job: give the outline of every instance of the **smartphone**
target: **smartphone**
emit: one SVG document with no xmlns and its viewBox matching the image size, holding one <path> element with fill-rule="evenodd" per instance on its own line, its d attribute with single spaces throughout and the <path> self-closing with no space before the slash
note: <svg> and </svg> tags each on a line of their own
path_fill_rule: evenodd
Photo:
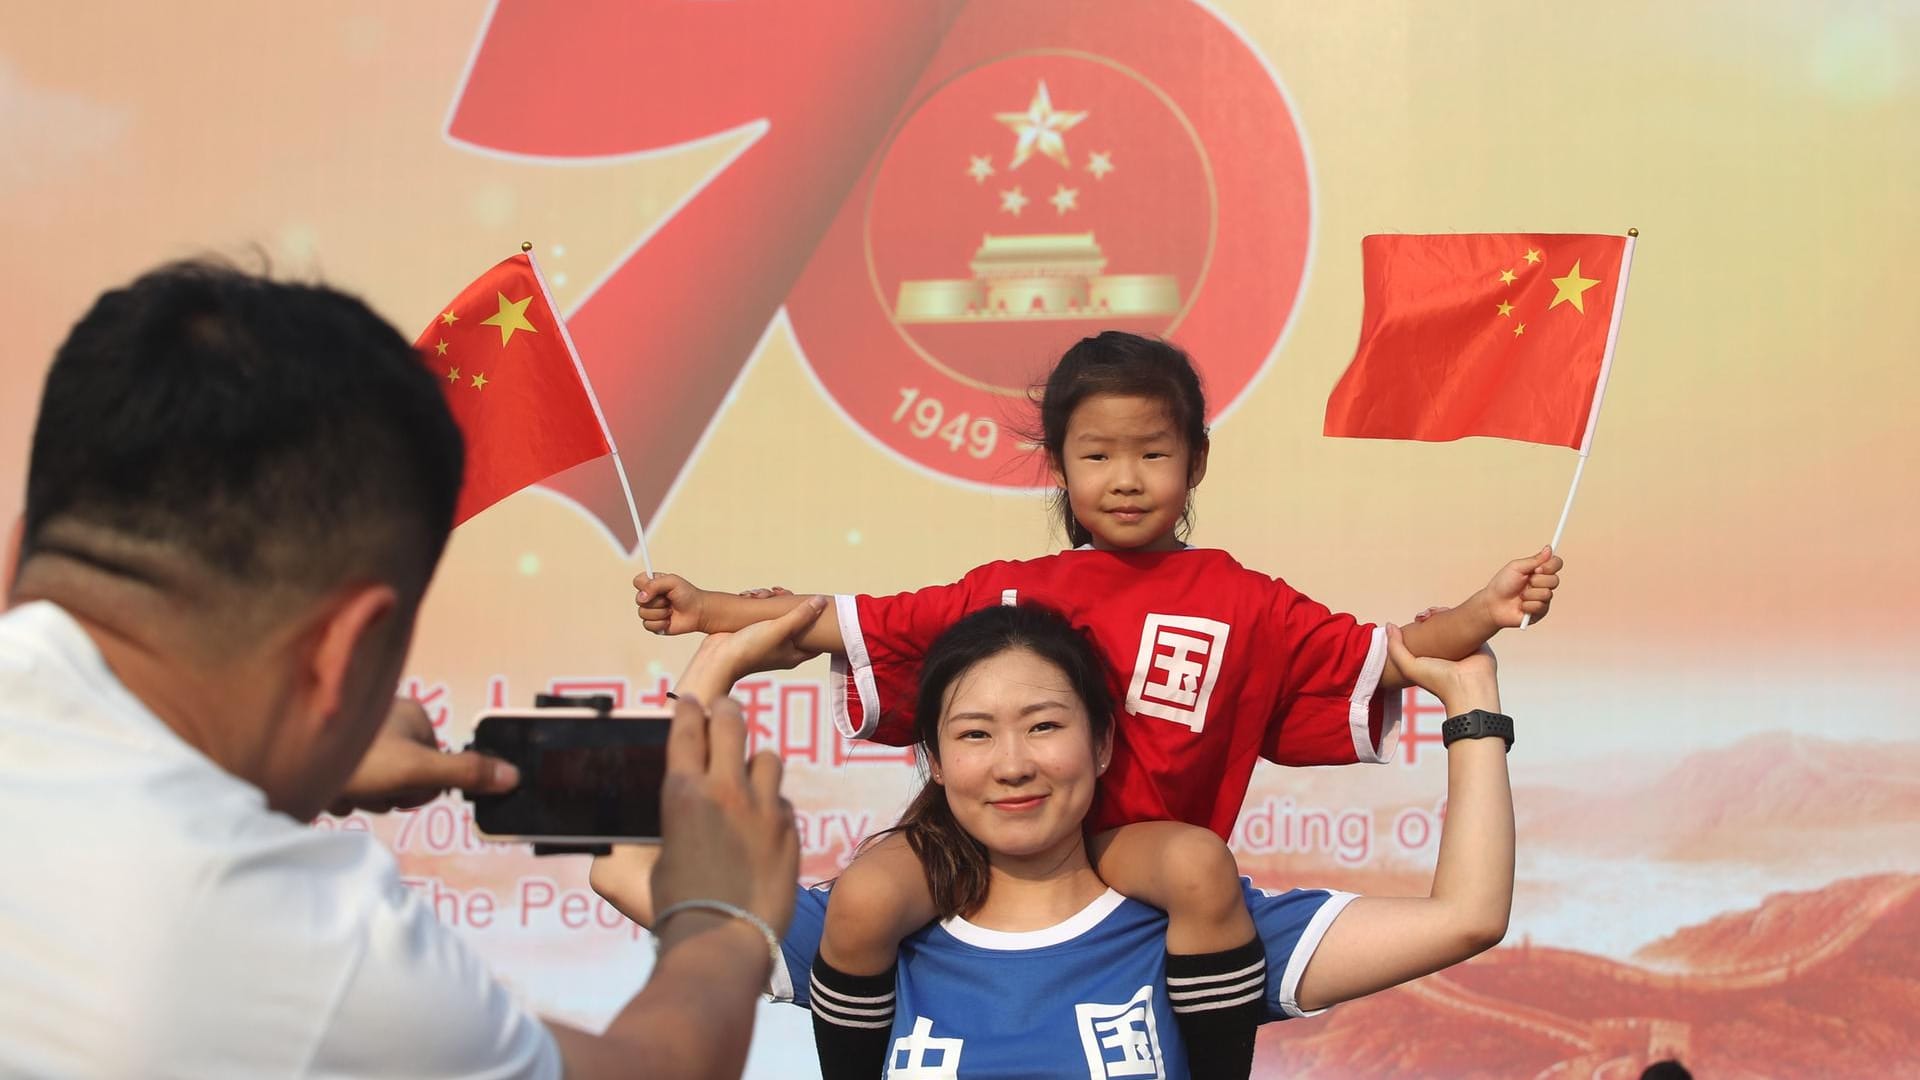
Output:
<svg viewBox="0 0 1920 1080">
<path fill-rule="evenodd" d="M 520 782 L 513 791 L 499 795 L 472 796 L 477 828 L 493 837 L 556 844 L 593 844 L 658 841 L 660 834 L 660 792 L 664 777 L 669 715 L 663 712 L 598 713 L 588 708 L 560 708 L 490 711 L 478 720 L 470 748 L 509 761 L 519 769 Z"/>
</svg>

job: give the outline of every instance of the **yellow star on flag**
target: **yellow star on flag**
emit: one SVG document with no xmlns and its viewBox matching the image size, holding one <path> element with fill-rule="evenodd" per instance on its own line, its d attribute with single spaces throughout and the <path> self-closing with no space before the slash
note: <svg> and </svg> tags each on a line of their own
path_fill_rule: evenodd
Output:
<svg viewBox="0 0 1920 1080">
<path fill-rule="evenodd" d="M 1051 103 L 1048 90 L 1044 80 L 1038 82 L 1036 93 L 1025 112 L 995 113 L 995 119 L 1012 129 L 1019 137 L 1009 169 L 1017 169 L 1037 150 L 1063 167 L 1071 168 L 1061 134 L 1086 119 L 1087 111 L 1067 112 L 1055 110 Z"/>
<path fill-rule="evenodd" d="M 1516 337 L 1523 334 L 1526 328 L 1525 323 L 1516 325 L 1513 332 Z"/>
<path fill-rule="evenodd" d="M 1014 189 L 1000 192 L 1002 211 L 1011 212 L 1014 216 L 1018 217 L 1029 200 L 1017 185 Z"/>
<path fill-rule="evenodd" d="M 975 180 L 977 184 L 983 183 L 985 178 L 994 174 L 995 170 L 991 164 L 990 156 L 978 156 L 970 155 L 970 164 L 967 171 L 969 176 Z"/>
<path fill-rule="evenodd" d="M 483 373 L 476 373 L 472 378 L 471 384 L 472 388 L 483 390 L 488 381 Z"/>
<path fill-rule="evenodd" d="M 436 347 L 436 355 L 445 355 L 449 347 L 446 341 L 443 339 L 437 342 Z"/>
<path fill-rule="evenodd" d="M 444 325 L 451 325 L 458 320 L 458 316 L 451 311 L 441 313 L 440 317 Z"/>
<path fill-rule="evenodd" d="M 497 293 L 499 309 L 495 315 L 483 320 L 482 325 L 491 325 L 500 328 L 502 346 L 506 345 L 515 331 L 522 330 L 532 333 L 538 333 L 537 329 L 525 319 L 525 310 L 532 299 L 531 295 L 525 299 L 516 302 L 508 300 L 503 293 Z"/>
<path fill-rule="evenodd" d="M 1529 249 L 1523 257 L 1528 263 L 1539 263 L 1542 253 L 1540 249 Z"/>
<path fill-rule="evenodd" d="M 1581 276 L 1580 260 L 1576 261 L 1566 276 L 1552 279 L 1558 290 L 1555 297 L 1549 304 L 1549 311 L 1563 301 L 1570 302 L 1578 312 L 1584 314 L 1583 293 L 1599 283 L 1599 279 L 1587 279 Z"/>
<path fill-rule="evenodd" d="M 1057 185 L 1056 193 L 1049 200 L 1056 209 L 1059 214 L 1064 215 L 1068 210 L 1077 209 L 1077 197 L 1078 189 L 1068 188 L 1063 185 Z"/>
<path fill-rule="evenodd" d="M 460 370 L 458 366 L 450 366 L 446 375 L 446 379 L 451 383 L 457 383 L 460 377 Z"/>
<path fill-rule="evenodd" d="M 1514 306 L 1503 300 L 1497 307 L 1498 313 L 1503 316 L 1510 316 Z"/>
<path fill-rule="evenodd" d="M 1516 279 L 1516 274 L 1510 269 L 1501 271 L 1499 278 L 1502 284 L 1512 284 Z"/>
<path fill-rule="evenodd" d="M 1114 167 L 1111 161 L 1111 151 L 1090 153 L 1086 169 L 1095 176 L 1096 180 L 1102 180 L 1107 173 L 1112 171 Z"/>
</svg>

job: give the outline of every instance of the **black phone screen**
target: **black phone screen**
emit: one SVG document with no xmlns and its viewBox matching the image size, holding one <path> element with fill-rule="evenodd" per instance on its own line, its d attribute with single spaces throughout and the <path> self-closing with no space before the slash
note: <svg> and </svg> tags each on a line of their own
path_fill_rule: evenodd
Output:
<svg viewBox="0 0 1920 1080">
<path fill-rule="evenodd" d="M 660 791 L 664 776 L 668 720 L 656 717 L 598 716 L 571 709 L 547 709 L 484 715 L 476 726 L 472 748 L 512 762 L 520 771 L 520 783 L 511 793 L 473 798 L 476 823 L 481 831 L 491 835 L 560 842 L 657 839 L 660 834 Z"/>
</svg>

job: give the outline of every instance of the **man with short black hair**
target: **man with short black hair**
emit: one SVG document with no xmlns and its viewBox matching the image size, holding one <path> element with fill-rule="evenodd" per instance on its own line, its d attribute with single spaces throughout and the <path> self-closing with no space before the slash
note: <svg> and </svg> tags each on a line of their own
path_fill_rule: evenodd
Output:
<svg viewBox="0 0 1920 1080">
<path fill-rule="evenodd" d="M 399 879 L 391 857 L 367 837 L 311 831 L 304 823 L 329 806 L 416 804 L 451 786 L 500 791 L 515 781 L 505 763 L 437 751 L 417 712 L 391 703 L 418 609 L 449 532 L 463 464 L 462 442 L 436 385 L 406 340 L 356 299 L 320 286 L 277 283 L 212 264 L 167 266 L 100 297 L 59 350 L 46 380 L 0 638 L 0 1046 L 0 1071 L 40 1075 L 559 1076 L 631 1075 L 640 1059 L 658 1076 L 738 1075 L 756 998 L 770 965 L 765 930 L 785 927 L 798 860 L 790 807 L 778 796 L 779 765 L 706 749 L 738 745 L 738 710 L 685 705 L 676 716 L 664 809 L 663 888 L 698 905 L 666 928 L 653 980 L 600 1037 L 541 1022 L 523 1009 Z"/>
</svg>

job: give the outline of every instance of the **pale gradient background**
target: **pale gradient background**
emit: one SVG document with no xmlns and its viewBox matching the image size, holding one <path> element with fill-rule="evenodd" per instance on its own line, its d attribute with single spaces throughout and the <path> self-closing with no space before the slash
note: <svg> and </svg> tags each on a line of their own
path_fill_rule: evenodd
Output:
<svg viewBox="0 0 1920 1080">
<path fill-rule="evenodd" d="M 1359 237 L 1375 231 L 1641 231 L 1616 365 L 1587 476 L 1565 540 L 1566 583 L 1545 626 L 1498 642 L 1520 737 L 1515 783 L 1577 799 L 1621 793 L 1695 755 L 1773 732 L 1852 743 L 1821 761 L 1906 797 L 1858 821 L 1815 797 L 1800 812 L 1803 841 L 1735 851 L 1648 813 L 1629 820 L 1611 853 L 1522 828 L 1523 888 L 1513 936 L 1625 960 L 1640 945 L 1776 893 L 1874 872 L 1920 873 L 1920 775 L 1915 772 L 1920 525 L 1914 415 L 1920 403 L 1920 199 L 1920 7 L 1897 3 L 1285 4 L 1218 4 L 1281 78 L 1306 141 L 1315 201 L 1311 263 L 1294 322 L 1266 372 L 1218 427 L 1195 536 L 1363 618 L 1404 618 L 1429 603 L 1454 602 L 1550 534 L 1575 460 L 1569 451 L 1480 439 L 1441 445 L 1334 440 L 1319 435 L 1324 398 L 1350 356 L 1360 313 Z M 18 507 L 38 382 L 54 347 L 97 291 L 165 258 L 263 251 L 283 275 L 317 275 L 362 294 L 410 334 L 471 277 L 530 238 L 565 307 L 736 148 L 726 141 L 614 163 L 556 167 L 483 157 L 443 139 L 447 109 L 487 12 L 484 2 L 292 6 L 212 3 L 0 5 L 0 240 L 11 261 L 1 289 L 0 507 Z M 1057 542 L 1038 500 L 941 483 L 879 451 L 821 399 L 780 316 L 650 531 L 653 563 L 713 586 L 883 592 L 951 578 L 989 558 L 1037 556 Z M 445 690 L 458 740 L 498 674 L 518 701 L 555 678 L 673 673 L 693 644 L 644 636 L 632 615 L 629 559 L 566 502 L 529 491 L 458 531 L 422 620 L 410 673 Z M 621 930 L 565 932 L 536 926 L 474 936 L 540 1006 L 593 1022 L 639 982 L 649 951 Z M 1261 776 L 1254 793 L 1331 806 L 1431 805 L 1444 789 L 1436 751 L 1415 767 Z M 865 807 L 884 819 L 911 783 L 904 768 L 795 768 L 791 786 L 803 808 Z M 505 902 L 528 873 L 584 885 L 580 866 L 508 856 L 409 865 L 449 881 L 491 883 Z M 1352 874 L 1315 859 L 1249 860 L 1265 882 L 1364 886 L 1391 866 L 1379 842 L 1371 870 Z M 753 1075 L 785 1076 L 808 1036 L 798 1010 L 767 1008 Z M 1673 797 L 1686 779 L 1636 799 Z"/>
</svg>

